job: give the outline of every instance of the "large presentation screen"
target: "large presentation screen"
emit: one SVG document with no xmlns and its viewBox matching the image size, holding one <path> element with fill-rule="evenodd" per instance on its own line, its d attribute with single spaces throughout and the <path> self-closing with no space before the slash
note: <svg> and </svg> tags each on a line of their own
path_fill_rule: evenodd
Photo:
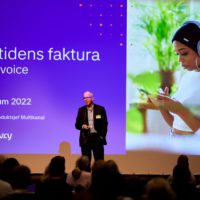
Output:
<svg viewBox="0 0 200 200">
<path fill-rule="evenodd" d="M 170 97 L 175 98 L 179 93 L 182 105 L 198 117 L 200 112 L 200 100 L 196 98 L 199 91 L 200 76 L 199 72 L 185 70 L 178 61 L 178 57 L 174 51 L 171 39 L 178 27 L 193 16 L 199 16 L 200 4 L 197 0 L 185 2 L 180 1 L 126 0 L 31 0 L 0 0 L 0 85 L 1 89 L 0 96 L 0 154 L 55 154 L 66 151 L 70 148 L 70 154 L 80 154 L 79 139 L 79 131 L 74 127 L 79 107 L 84 106 L 83 95 L 84 91 L 92 91 L 95 103 L 105 107 L 108 120 L 107 144 L 105 148 L 105 154 L 124 154 L 128 151 L 152 150 L 173 153 L 180 153 L 200 155 L 200 130 L 194 134 L 182 136 L 176 135 L 170 136 L 171 127 L 166 123 L 158 107 L 151 102 L 145 90 L 155 98 L 158 93 L 159 89 L 170 88 Z M 184 91 L 180 90 L 184 85 Z"/>
<path fill-rule="evenodd" d="M 96 1 L 80 0 L 74 0 L 70 1 L 64 0 L 54 1 L 42 0 L 20 0 L 16 1 L 6 0 L 0 0 L 0 16 L 1 20 L 0 33 L 0 84 L 1 88 L 0 97 L 0 139 L 1 153 L 17 153 L 35 154 L 58 153 L 61 145 L 66 143 L 70 144 L 72 153 L 80 153 L 79 140 L 79 131 L 75 129 L 75 124 L 78 108 L 84 105 L 83 96 L 84 91 L 91 91 L 94 95 L 94 102 L 105 107 L 108 119 L 108 129 L 107 138 L 108 144 L 105 148 L 106 153 L 111 154 L 125 154 L 126 114 L 126 0 L 100 0 Z"/>
</svg>

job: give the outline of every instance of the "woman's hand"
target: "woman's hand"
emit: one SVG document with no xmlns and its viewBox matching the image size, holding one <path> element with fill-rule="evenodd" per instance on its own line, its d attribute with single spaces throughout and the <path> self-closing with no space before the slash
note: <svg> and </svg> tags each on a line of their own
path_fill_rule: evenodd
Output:
<svg viewBox="0 0 200 200">
<path fill-rule="evenodd" d="M 182 112 L 183 107 L 181 103 L 175 99 L 171 98 L 169 95 L 169 88 L 167 87 L 165 87 L 164 91 L 160 91 L 158 95 L 156 96 L 158 97 L 149 97 L 149 98 L 154 105 L 160 109 L 163 109 L 176 114 L 180 114 L 181 110 Z"/>
<path fill-rule="evenodd" d="M 180 115 L 183 109 L 183 105 L 178 101 L 177 100 L 170 97 L 162 94 L 158 94 L 157 98 L 156 99 L 158 105 L 160 109 L 164 109 L 168 110 L 168 111 L 179 115 L 179 113 Z"/>
</svg>

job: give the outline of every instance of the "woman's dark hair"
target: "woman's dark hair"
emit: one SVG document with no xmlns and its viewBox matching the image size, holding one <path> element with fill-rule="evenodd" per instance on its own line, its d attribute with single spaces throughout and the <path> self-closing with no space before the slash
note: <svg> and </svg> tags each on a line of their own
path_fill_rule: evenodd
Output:
<svg viewBox="0 0 200 200">
<path fill-rule="evenodd" d="M 189 167 L 189 163 L 188 158 L 186 155 L 180 155 L 177 160 L 177 164 L 182 166 L 185 167 Z"/>
<path fill-rule="evenodd" d="M 190 48 L 193 49 L 196 53 L 200 55 L 200 22 L 198 21 L 192 20 L 194 21 L 188 21 L 183 24 L 174 34 L 172 38 L 172 42 L 174 41 L 178 41 Z"/>
<path fill-rule="evenodd" d="M 15 167 L 19 166 L 19 163 L 17 159 L 15 158 L 7 158 L 7 160 L 6 158 L 2 164 L 1 173 L 1 175 L 0 175 L 2 179 L 10 183 L 12 182 L 13 171 L 15 168 Z"/>
<path fill-rule="evenodd" d="M 48 167 L 48 172 L 50 176 L 62 176 L 65 172 L 65 158 L 62 156 L 56 156 L 52 158 Z"/>
</svg>

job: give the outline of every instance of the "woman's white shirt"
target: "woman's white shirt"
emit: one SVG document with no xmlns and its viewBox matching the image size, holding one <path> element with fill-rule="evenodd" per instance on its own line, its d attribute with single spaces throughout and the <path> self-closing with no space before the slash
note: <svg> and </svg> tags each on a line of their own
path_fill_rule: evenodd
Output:
<svg viewBox="0 0 200 200">
<path fill-rule="evenodd" d="M 181 103 L 187 108 L 195 115 L 200 117 L 200 72 L 186 72 L 183 76 L 180 83 L 178 91 L 174 94 L 173 98 L 177 99 L 180 103 Z M 173 128 L 184 131 L 192 131 L 188 125 L 177 115 L 173 114 L 174 115 Z"/>
</svg>

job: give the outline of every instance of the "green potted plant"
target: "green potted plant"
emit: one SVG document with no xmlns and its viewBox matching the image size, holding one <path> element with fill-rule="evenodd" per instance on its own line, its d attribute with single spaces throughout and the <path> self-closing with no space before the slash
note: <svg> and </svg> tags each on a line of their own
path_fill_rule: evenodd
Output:
<svg viewBox="0 0 200 200">
<path fill-rule="evenodd" d="M 140 15 L 138 18 L 138 22 L 137 26 L 145 32 L 146 38 L 144 44 L 144 46 L 152 57 L 154 58 L 157 64 L 158 69 L 157 73 L 159 74 L 160 78 L 160 87 L 165 88 L 163 87 L 167 86 L 171 88 L 174 82 L 173 74 L 179 66 L 177 58 L 174 52 L 173 47 L 171 43 L 171 39 L 173 34 L 177 28 L 185 21 L 186 21 L 189 16 L 189 6 L 186 2 L 182 1 L 178 1 L 170 0 L 169 1 L 157 0 L 150 5 L 146 5 L 129 0 L 134 3 L 134 7 L 135 5 L 137 9 L 140 9 Z M 130 75 L 129 75 L 133 82 L 138 79 Z"/>
</svg>

